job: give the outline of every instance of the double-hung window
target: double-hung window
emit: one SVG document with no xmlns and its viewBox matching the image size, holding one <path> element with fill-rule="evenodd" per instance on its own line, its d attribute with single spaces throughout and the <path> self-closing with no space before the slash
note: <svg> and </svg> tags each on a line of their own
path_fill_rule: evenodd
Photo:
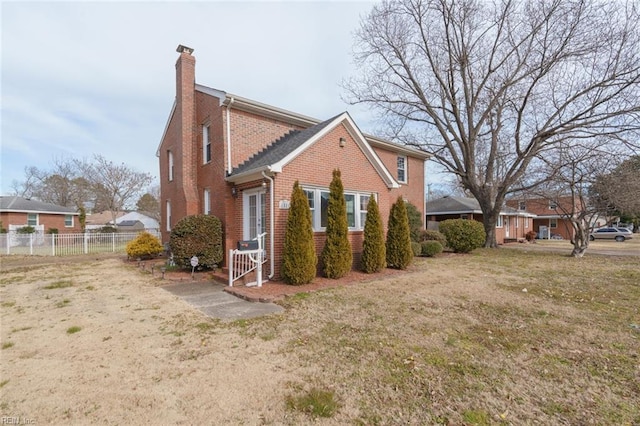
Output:
<svg viewBox="0 0 640 426">
<path fill-rule="evenodd" d="M 167 150 L 168 164 L 168 179 L 169 181 L 173 181 L 174 177 L 174 159 L 173 154 L 171 150 Z"/>
<path fill-rule="evenodd" d="M 407 183 L 407 157 L 405 156 L 398 156 L 397 159 L 397 177 L 399 182 L 402 183 Z"/>
<path fill-rule="evenodd" d="M 209 127 L 208 125 L 203 125 L 202 130 L 202 138 L 203 160 L 203 164 L 208 164 L 211 160 L 211 145 Z"/>
<path fill-rule="evenodd" d="M 501 215 L 499 215 L 497 220 L 496 227 L 498 228 L 502 228 L 503 226 L 503 216 Z"/>
<path fill-rule="evenodd" d="M 211 207 L 210 190 L 208 189 L 204 189 L 203 200 L 203 214 L 208 215 L 209 215 L 211 211 Z"/>
<path fill-rule="evenodd" d="M 73 227 L 73 215 L 65 215 L 65 223 L 64 221 L 65 227 Z"/>
<path fill-rule="evenodd" d="M 329 196 L 329 191 L 325 189 L 315 188 L 303 188 L 308 200 L 312 218 L 312 226 L 314 231 L 318 232 L 325 231 L 327 224 Z M 347 215 L 347 223 L 350 230 L 363 230 L 365 225 L 367 210 L 367 205 L 370 197 L 370 193 L 361 193 L 349 191 L 345 191 L 344 195 Z"/>
<path fill-rule="evenodd" d="M 36 213 L 28 213 L 27 216 L 27 226 L 31 226 L 34 227 L 38 225 L 38 214 Z"/>
</svg>

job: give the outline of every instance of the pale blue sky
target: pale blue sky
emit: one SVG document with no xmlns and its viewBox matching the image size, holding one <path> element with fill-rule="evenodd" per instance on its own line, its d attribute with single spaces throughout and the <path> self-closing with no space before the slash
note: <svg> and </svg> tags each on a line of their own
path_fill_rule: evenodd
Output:
<svg viewBox="0 0 640 426">
<path fill-rule="evenodd" d="M 1 94 L 1 171 L 0 194 L 8 194 L 13 180 L 23 181 L 25 166 L 48 169 L 54 158 L 88 158 L 97 153 L 114 162 L 123 162 L 136 170 L 158 175 L 158 162 L 155 155 L 175 94 L 176 45 L 183 44 L 195 49 L 197 82 L 201 84 L 320 119 L 325 119 L 348 109 L 363 131 L 376 133 L 376 123 L 365 107 L 351 107 L 341 100 L 340 82 L 355 72 L 352 63 L 353 32 L 374 3 L 367 2 L 25 2 L 1 1 Z"/>
</svg>

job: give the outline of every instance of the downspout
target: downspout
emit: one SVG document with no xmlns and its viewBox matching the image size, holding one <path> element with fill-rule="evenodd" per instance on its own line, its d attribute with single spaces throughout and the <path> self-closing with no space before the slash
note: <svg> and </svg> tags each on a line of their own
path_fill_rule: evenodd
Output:
<svg viewBox="0 0 640 426">
<path fill-rule="evenodd" d="M 274 250 L 274 211 L 275 207 L 274 202 L 274 179 L 266 174 L 263 170 L 262 172 L 262 176 L 269 180 L 270 198 L 270 256 L 270 272 L 268 278 L 270 280 L 273 278 L 275 269 Z"/>
<path fill-rule="evenodd" d="M 234 102 L 234 98 L 232 96 L 226 108 L 226 113 L 227 147 L 227 176 L 231 174 L 232 170 L 231 153 L 231 142 L 230 119 L 230 108 Z"/>
</svg>

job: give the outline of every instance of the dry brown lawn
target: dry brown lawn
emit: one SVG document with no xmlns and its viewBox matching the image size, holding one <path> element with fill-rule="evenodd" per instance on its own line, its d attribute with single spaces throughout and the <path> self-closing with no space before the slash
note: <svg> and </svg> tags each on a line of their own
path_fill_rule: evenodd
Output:
<svg viewBox="0 0 640 426">
<path fill-rule="evenodd" d="M 39 424 L 129 423 L 134 424 L 305 424 L 314 419 L 317 424 L 515 424 L 587 424 L 640 425 L 640 257 L 587 255 L 579 260 L 561 254 L 518 250 L 479 250 L 471 255 L 446 255 L 433 259 L 418 259 L 406 273 L 347 286 L 289 297 L 281 302 L 287 309 L 282 315 L 225 323 L 208 318 L 159 287 L 164 282 L 117 259 L 88 259 L 84 262 L 34 266 L 5 270 L 0 275 L 1 325 L 0 415 L 34 420 Z M 322 391 L 338 408 L 331 416 L 314 418 L 292 400 L 313 390 Z"/>
</svg>

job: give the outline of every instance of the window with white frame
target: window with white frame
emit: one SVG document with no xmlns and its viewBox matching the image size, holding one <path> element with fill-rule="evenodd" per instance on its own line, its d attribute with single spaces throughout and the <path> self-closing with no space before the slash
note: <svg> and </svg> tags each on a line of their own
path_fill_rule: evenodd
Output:
<svg viewBox="0 0 640 426">
<path fill-rule="evenodd" d="M 65 215 L 65 223 L 64 221 L 65 227 L 72 227 L 74 226 L 73 215 Z"/>
<path fill-rule="evenodd" d="M 27 216 L 27 226 L 31 226 L 34 227 L 38 225 L 38 214 L 36 213 L 28 213 Z"/>
<path fill-rule="evenodd" d="M 171 202 L 167 200 L 166 203 L 166 231 L 171 231 Z"/>
<path fill-rule="evenodd" d="M 526 210 L 526 202 L 524 201 L 519 201 L 519 210 L 523 211 Z"/>
<path fill-rule="evenodd" d="M 558 205 L 556 201 L 549 200 L 549 208 L 550 210 L 554 210 L 557 209 Z"/>
<path fill-rule="evenodd" d="M 349 191 L 344 192 L 347 215 L 347 221 L 349 229 L 354 230 L 363 230 L 365 225 L 367 210 L 367 206 L 371 193 L 361 193 Z M 329 191 L 325 189 L 313 188 L 304 188 L 303 190 L 307 197 L 312 217 L 312 226 L 315 232 L 324 231 L 327 225 L 327 216 L 329 197 Z"/>
<path fill-rule="evenodd" d="M 211 211 L 211 207 L 210 191 L 209 189 L 204 189 L 203 200 L 203 214 L 208 215 Z"/>
<path fill-rule="evenodd" d="M 502 228 L 503 226 L 503 216 L 501 215 L 499 215 L 497 220 L 496 227 L 498 228 Z"/>
<path fill-rule="evenodd" d="M 174 177 L 174 159 L 173 154 L 171 150 L 167 150 L 168 164 L 168 179 L 169 181 L 173 181 Z"/>
<path fill-rule="evenodd" d="M 203 164 L 208 164 L 211 160 L 211 147 L 209 127 L 208 125 L 203 125 L 202 130 L 202 138 L 203 160 Z"/>
<path fill-rule="evenodd" d="M 557 220 L 556 218 L 552 218 L 551 220 L 550 218 L 550 228 L 557 228 Z"/>
<path fill-rule="evenodd" d="M 407 157 L 405 156 L 398 156 L 397 159 L 397 177 L 399 182 L 403 183 L 407 183 Z"/>
</svg>

